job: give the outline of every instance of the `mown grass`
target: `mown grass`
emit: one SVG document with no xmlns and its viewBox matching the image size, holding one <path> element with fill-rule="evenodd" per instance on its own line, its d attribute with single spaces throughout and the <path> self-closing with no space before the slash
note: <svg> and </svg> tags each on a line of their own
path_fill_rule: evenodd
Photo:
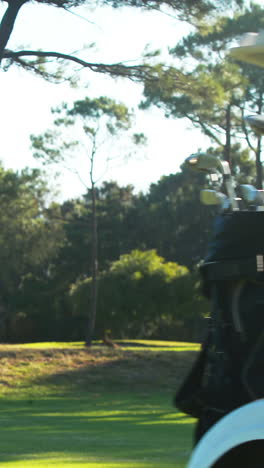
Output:
<svg viewBox="0 0 264 468">
<path fill-rule="evenodd" d="M 148 347 L 146 342 L 137 343 L 133 342 L 116 349 L 109 349 L 99 345 L 87 350 L 82 344 L 56 343 L 15 346 L 0 345 L 1 368 L 0 375 L 0 422 L 1 428 L 0 451 L 0 464 L 5 467 L 66 467 L 127 468 L 162 468 L 183 468 L 190 453 L 193 420 L 178 412 L 173 408 L 172 401 L 175 390 L 190 366 L 198 347 L 187 344 L 150 342 Z M 182 352 L 174 350 L 180 348 Z"/>
<path fill-rule="evenodd" d="M 145 349 L 152 350 L 158 350 L 163 351 L 167 350 L 176 351 L 196 351 L 200 348 L 200 344 L 196 343 L 180 342 L 174 342 L 155 340 L 129 340 L 131 341 L 123 340 L 118 340 L 117 342 L 120 346 L 125 348 L 126 350 L 133 349 L 137 348 L 137 350 Z M 3 348 L 3 350 L 30 349 L 84 349 L 84 342 L 41 342 L 39 343 L 28 343 L 16 345 L 7 345 L 9 344 L 1 345 L 0 343 L 0 353 Z M 102 341 L 95 341 L 93 344 L 93 349 L 96 349 L 97 347 L 102 345 Z"/>
</svg>

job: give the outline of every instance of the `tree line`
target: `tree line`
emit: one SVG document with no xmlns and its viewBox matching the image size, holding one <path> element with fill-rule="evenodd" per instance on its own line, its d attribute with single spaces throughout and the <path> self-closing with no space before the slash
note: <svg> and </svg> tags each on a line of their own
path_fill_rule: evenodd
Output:
<svg viewBox="0 0 264 468">
<path fill-rule="evenodd" d="M 216 208 L 204 206 L 200 203 L 199 193 L 202 188 L 210 186 L 210 180 L 203 174 L 190 173 L 184 164 L 179 172 L 163 177 L 156 183 L 151 184 L 148 193 L 135 193 L 132 185 L 120 186 L 114 181 L 106 181 L 95 187 L 98 231 L 98 300 L 93 339 L 100 339 L 107 329 L 116 337 L 197 338 L 196 325 L 209 309 L 201 294 L 196 266 L 205 256 Z M 44 340 L 86 340 L 92 294 L 91 290 L 93 238 L 93 188 L 88 189 L 82 197 L 60 203 L 47 201 L 52 198 L 44 173 L 36 169 L 17 172 L 0 167 L 0 244 L 1 276 L 0 302 L 1 340 L 10 342 Z M 243 177 L 248 180 L 248 160 Z M 240 164 L 240 180 L 243 172 L 243 164 Z M 254 161 L 250 163 L 254 170 Z"/>
<path fill-rule="evenodd" d="M 1 271 L 0 276 L 0 332 L 2 341 L 63 340 L 83 339 L 89 344 L 108 330 L 121 337 L 195 338 L 196 322 L 208 309 L 200 293 L 197 266 L 205 255 L 215 210 L 201 205 L 199 195 L 201 188 L 211 187 L 206 175 L 189 173 L 183 164 L 179 172 L 164 177 L 151 185 L 147 193 L 135 193 L 132 186 L 121 187 L 114 181 L 97 184 L 96 167 L 98 152 L 107 136 L 111 146 L 124 133 L 136 150 L 147 142 L 144 135 L 133 133 L 132 113 L 125 105 L 105 96 L 92 99 L 87 96 L 71 105 L 64 103 L 52 111 L 55 116 L 53 128 L 31 138 L 36 157 L 46 165 L 62 164 L 79 149 L 79 136 L 81 132 L 87 153 L 89 181 L 82 197 L 61 203 L 48 201 L 53 197 L 42 171 L 25 169 L 20 173 L 0 168 Z M 118 64 L 95 64 L 55 52 L 51 56 L 78 64 L 94 71 L 141 81 L 144 86 L 144 96 L 140 106 L 143 110 L 155 106 L 162 109 L 166 118 L 184 118 L 210 138 L 212 145 L 207 151 L 229 161 L 237 183 L 254 183 L 262 189 L 261 137 L 254 136 L 244 122 L 246 113 L 261 113 L 263 106 L 263 76 L 257 67 L 241 64 L 227 56 L 229 45 L 244 32 L 256 31 L 263 27 L 264 15 L 262 7 L 241 1 L 227 2 L 165 0 L 161 2 L 108 1 L 114 9 L 123 6 L 146 8 L 168 7 L 176 11 L 179 18 L 192 24 L 195 30 L 170 50 L 173 65 L 164 63 L 156 50 L 134 67 Z M 45 51 L 9 51 L 6 47 L 18 14 L 27 0 L 6 1 L 8 6 L 0 25 L 0 55 L 6 71 L 14 63 L 53 81 L 60 79 L 62 72 L 53 67 L 51 72 L 45 58 L 50 56 Z M 37 2 L 65 9 L 95 2 L 52 0 Z M 77 129 L 78 137 L 69 141 L 67 137 Z"/>
<path fill-rule="evenodd" d="M 98 233 L 98 267 L 99 299 L 94 338 L 100 338 L 106 328 L 118 336 L 157 336 L 169 328 L 168 323 L 193 318 L 193 302 L 192 286 L 198 280 L 189 273 L 203 254 L 210 229 L 210 213 L 199 204 L 198 193 L 202 183 L 200 176 L 193 182 L 186 171 L 177 174 L 163 177 L 158 184 L 153 184 L 147 194 L 135 194 L 132 186 L 120 187 L 116 182 L 105 182 L 96 189 Z M 50 197 L 49 188 L 42 173 L 38 170 L 25 169 L 21 173 L 1 168 L 0 172 L 1 272 L 0 313 L 2 341 L 69 340 L 84 340 L 86 336 L 91 297 L 92 253 L 92 189 L 88 190 L 83 197 L 61 203 L 45 201 Z M 186 301 L 190 303 L 189 311 L 184 312 L 187 306 Z M 190 214 L 196 209 L 196 219 Z M 193 247 L 191 257 L 188 245 Z M 194 220 L 190 226 L 190 216 Z M 197 292 L 198 303 L 200 298 Z"/>
</svg>

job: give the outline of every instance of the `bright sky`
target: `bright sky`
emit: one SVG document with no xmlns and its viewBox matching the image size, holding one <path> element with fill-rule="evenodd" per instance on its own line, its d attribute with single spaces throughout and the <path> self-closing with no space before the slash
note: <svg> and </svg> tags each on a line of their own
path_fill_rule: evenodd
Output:
<svg viewBox="0 0 264 468">
<path fill-rule="evenodd" d="M 85 52 L 87 60 L 92 61 L 109 63 L 139 59 L 147 42 L 151 49 L 162 47 L 165 54 L 168 46 L 173 46 L 188 31 L 186 26 L 170 16 L 156 12 L 144 13 L 131 9 L 114 10 L 109 8 L 100 9 L 93 12 L 86 8 L 77 11 L 90 22 L 53 7 L 28 3 L 23 6 L 17 20 L 12 37 L 7 47 L 12 48 L 25 48 L 50 50 L 68 53 L 81 49 L 92 42 L 96 43 L 95 48 Z M 128 106 L 136 108 L 141 99 L 141 86 L 125 80 L 114 80 L 89 71 L 82 71 L 81 77 L 90 85 L 77 89 L 71 89 L 68 84 L 52 85 L 14 66 L 7 73 L 1 72 L 1 111 L 0 115 L 1 137 L 0 158 L 6 167 L 20 169 L 26 166 L 36 166 L 30 146 L 29 135 L 42 133 L 50 127 L 54 117 L 50 111 L 51 107 L 55 107 L 63 101 L 71 102 L 77 99 L 105 95 L 124 102 Z M 134 158 L 121 167 L 110 169 L 103 179 L 115 180 L 121 185 L 132 184 L 138 190 L 147 190 L 151 182 L 156 182 L 161 176 L 176 172 L 185 158 L 199 149 L 208 147 L 208 140 L 201 136 L 199 130 L 187 129 L 189 122 L 168 120 L 155 108 L 147 112 L 137 111 L 135 131 L 143 132 L 149 137 L 144 158 Z M 84 193 L 84 188 L 75 175 L 67 173 L 60 180 L 62 198 L 72 198 Z M 4 11 L 5 2 L 0 3 L 0 16 Z M 83 173 L 85 169 L 78 160 L 77 167 Z"/>
</svg>

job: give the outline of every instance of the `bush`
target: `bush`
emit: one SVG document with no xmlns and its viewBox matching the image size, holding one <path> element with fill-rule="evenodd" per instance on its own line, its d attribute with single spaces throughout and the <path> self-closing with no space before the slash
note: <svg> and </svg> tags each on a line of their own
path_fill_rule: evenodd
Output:
<svg viewBox="0 0 264 468">
<path fill-rule="evenodd" d="M 122 255 L 118 261 L 112 263 L 108 271 L 101 274 L 99 278 L 99 291 L 96 330 L 96 337 L 100 338 L 106 329 L 111 330 L 116 337 L 129 338 L 139 337 L 171 338 L 170 331 L 184 328 L 185 324 L 195 321 L 197 317 L 201 317 L 205 304 L 199 294 L 197 287 L 197 281 L 194 275 L 191 275 L 187 268 L 172 262 L 167 262 L 153 250 L 145 251 L 133 250 L 130 254 Z M 88 315 L 90 303 L 90 277 L 71 285 L 70 295 L 74 314 L 79 317 L 84 317 Z"/>
</svg>

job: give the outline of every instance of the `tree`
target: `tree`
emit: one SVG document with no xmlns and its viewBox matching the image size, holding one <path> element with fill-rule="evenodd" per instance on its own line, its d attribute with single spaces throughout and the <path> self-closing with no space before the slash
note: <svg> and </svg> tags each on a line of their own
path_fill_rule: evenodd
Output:
<svg viewBox="0 0 264 468">
<path fill-rule="evenodd" d="M 123 254 L 127 253 L 140 245 L 140 238 L 133 244 L 134 233 L 137 229 L 135 225 L 136 221 L 134 214 L 136 208 L 138 196 L 134 193 L 134 189 L 132 185 L 124 186 L 119 186 L 115 181 L 104 181 L 98 189 L 97 201 L 98 199 L 97 207 L 98 223 L 100 235 L 99 256 L 99 262 L 102 269 L 108 268 L 110 263 L 118 259 Z"/>
<path fill-rule="evenodd" d="M 196 127 L 200 128 L 202 132 L 210 138 L 215 145 L 222 148 L 222 157 L 231 162 L 232 145 L 238 143 L 242 138 L 246 139 L 256 158 L 257 178 L 257 186 L 261 188 L 262 169 L 259 164 L 261 146 L 259 138 L 256 145 L 250 141 L 250 132 L 244 124 L 243 118 L 247 110 L 260 113 L 262 108 L 263 72 L 256 67 L 237 63 L 233 60 L 227 58 L 226 54 L 234 39 L 244 32 L 261 29 L 263 23 L 264 13 L 260 6 L 252 5 L 251 9 L 247 9 L 239 14 L 219 17 L 209 25 L 204 22 L 198 23 L 196 32 L 190 34 L 169 51 L 175 59 L 192 59 L 187 61 L 187 65 L 175 69 L 175 76 L 182 72 L 181 87 L 173 79 L 173 68 L 171 72 L 171 77 L 165 77 L 161 74 L 160 83 L 146 83 L 144 92 L 145 100 L 142 104 L 143 109 L 153 104 L 163 108 L 167 117 L 180 118 L 187 118 Z"/>
<path fill-rule="evenodd" d="M 199 57 L 199 62 L 209 65 L 208 70 L 210 72 L 214 70 L 214 64 L 216 64 L 216 71 L 223 85 L 223 89 L 228 104 L 226 108 L 226 124 L 225 128 L 226 142 L 224 154 L 226 160 L 230 160 L 231 144 L 231 138 L 235 139 L 243 136 L 246 140 L 254 156 L 256 163 L 256 186 L 261 189 L 262 185 L 261 148 L 261 137 L 257 137 L 257 143 L 255 143 L 256 138 L 244 122 L 244 116 L 248 113 L 257 113 L 261 114 L 263 106 L 263 75 L 262 71 L 259 67 L 237 62 L 231 59 L 224 57 L 223 53 L 227 53 L 228 49 L 233 40 L 239 36 L 244 32 L 253 31 L 257 31 L 263 27 L 264 15 L 263 9 L 258 5 L 252 3 L 250 8 L 246 8 L 242 14 L 219 18 L 207 28 L 203 23 L 196 33 L 183 39 L 182 43 L 177 45 L 172 51 L 173 54 L 183 56 L 191 55 L 194 59 Z M 233 69 L 233 86 L 236 80 L 238 85 L 237 89 L 233 88 L 231 83 L 225 82 L 228 75 L 228 71 Z M 219 69 L 219 60 L 217 60 L 217 55 L 222 60 L 221 69 Z M 214 73 L 213 80 L 217 81 Z"/>
<path fill-rule="evenodd" d="M 54 122 L 57 127 L 66 129 L 70 126 L 74 126 L 77 132 L 81 129 L 82 135 L 85 139 L 84 145 L 89 147 L 85 149 L 89 163 L 90 189 L 87 195 L 91 195 L 91 202 L 92 222 L 91 226 L 92 236 L 92 257 L 91 261 L 92 269 L 91 277 L 92 299 L 91 307 L 88 317 L 88 322 L 86 342 L 87 347 L 91 345 L 96 316 L 97 296 L 98 252 L 97 204 L 96 195 L 97 197 L 96 182 L 97 182 L 95 172 L 95 166 L 99 156 L 104 159 L 106 166 L 111 158 L 110 147 L 106 148 L 106 143 L 118 138 L 119 142 L 123 131 L 128 131 L 132 124 L 132 115 L 124 104 L 115 102 L 115 101 L 106 97 L 102 97 L 91 99 L 87 97 L 83 100 L 76 101 L 71 108 L 65 102 L 62 106 L 52 111 L 59 116 Z M 65 139 L 60 140 L 61 135 L 56 130 L 47 132 L 43 135 L 31 137 L 33 146 L 37 151 L 34 156 L 41 159 L 46 163 L 60 163 L 67 159 L 67 153 L 70 149 L 74 154 L 74 149 L 80 146 L 78 142 Z M 131 134 L 132 141 L 138 145 L 145 142 L 145 138 L 143 134 Z M 102 153 L 106 152 L 106 156 Z"/>
<path fill-rule="evenodd" d="M 48 72 L 43 65 L 43 59 L 51 57 L 68 62 L 76 63 L 82 67 L 98 72 L 109 74 L 113 76 L 125 76 L 133 80 L 151 79 L 156 79 L 155 73 L 152 73 L 152 68 L 143 62 L 134 66 L 130 66 L 120 63 L 113 64 L 93 63 L 82 59 L 78 57 L 54 51 L 24 50 L 20 50 L 14 51 L 7 49 L 8 42 L 13 30 L 17 16 L 22 6 L 31 0 L 5 0 L 7 4 L 7 8 L 0 25 L 0 63 L 3 59 L 7 60 L 7 66 L 14 63 L 27 69 L 39 74 L 47 79 L 58 80 L 58 71 L 54 71 Z M 116 9 L 124 6 L 145 9 L 159 9 L 163 7 L 168 7 L 174 11 L 181 19 L 186 20 L 197 19 L 223 8 L 227 3 L 228 7 L 230 2 L 221 0 L 216 1 L 204 0 L 133 0 L 102 0 L 98 1 L 94 0 L 36 0 L 36 3 L 46 4 L 66 10 L 72 7 L 79 7 L 86 5 L 93 7 L 109 5 Z M 233 2 L 239 5 L 243 3 L 243 0 L 237 0 Z M 33 60 L 25 60 L 25 57 L 33 57 Z"/>
<path fill-rule="evenodd" d="M 1 225 L 0 242 L 0 260 L 1 264 L 0 279 L 1 290 L 0 295 L 0 313 L 1 333 L 7 341 L 14 339 L 13 332 L 13 326 L 18 317 L 27 317 L 27 308 L 21 307 L 20 299 L 23 294 L 23 286 L 26 279 L 30 276 L 35 277 L 42 269 L 47 276 L 50 271 L 50 265 L 63 241 L 63 234 L 60 226 L 55 223 L 51 223 L 46 214 L 46 206 L 45 199 L 49 191 L 45 181 L 38 170 L 24 170 L 20 173 L 4 169 L 1 165 L 0 170 L 0 221 Z"/>
<path fill-rule="evenodd" d="M 204 256 L 206 252 L 208 241 L 210 238 L 213 217 L 216 211 L 202 205 L 200 201 L 200 190 L 209 186 L 209 182 L 203 174 L 193 174 L 183 165 L 181 169 L 178 173 L 167 176 L 163 176 L 156 184 L 151 184 L 149 192 L 146 197 L 147 207 L 145 218 L 148 240 L 145 242 L 148 248 L 156 247 L 159 254 L 169 260 L 174 261 L 191 269 L 195 268 L 197 264 Z"/>
<path fill-rule="evenodd" d="M 198 306 L 200 300 L 193 291 L 194 282 L 188 272 L 187 268 L 174 262 L 167 262 L 153 250 L 144 251 L 134 250 L 129 253 L 121 256 L 119 260 L 112 262 L 108 271 L 100 273 L 100 285 L 99 316 L 97 326 L 97 336 L 102 337 L 105 330 L 111 330 L 116 336 L 126 338 L 161 336 L 158 333 L 163 333 L 162 338 L 172 337 L 179 320 L 188 320 L 193 314 L 199 316 L 203 307 Z M 91 301 L 89 286 L 91 279 L 87 278 L 77 282 L 71 286 L 70 295 L 75 316 L 82 316 L 85 305 Z"/>
</svg>

